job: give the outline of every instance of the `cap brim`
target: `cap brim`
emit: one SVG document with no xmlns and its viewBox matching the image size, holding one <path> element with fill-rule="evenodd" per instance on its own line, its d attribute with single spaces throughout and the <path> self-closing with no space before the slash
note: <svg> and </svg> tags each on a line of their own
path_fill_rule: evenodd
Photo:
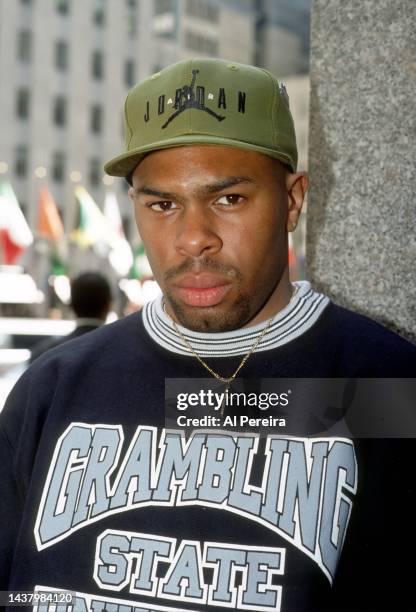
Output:
<svg viewBox="0 0 416 612">
<path fill-rule="evenodd" d="M 295 173 L 297 164 L 295 159 L 291 159 L 286 153 L 249 143 L 208 135 L 194 135 L 180 136 L 170 139 L 154 143 L 133 149 L 114 158 L 105 164 L 104 168 L 107 174 L 125 178 L 130 175 L 138 164 L 147 153 L 158 150 L 177 147 L 197 145 L 199 144 L 228 146 L 258 152 L 272 157 L 279 160 L 290 167 Z"/>
</svg>

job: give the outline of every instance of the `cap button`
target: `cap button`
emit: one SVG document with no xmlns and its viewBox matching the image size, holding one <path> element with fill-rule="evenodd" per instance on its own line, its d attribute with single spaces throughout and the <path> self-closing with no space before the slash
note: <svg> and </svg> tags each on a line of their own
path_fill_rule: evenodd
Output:
<svg viewBox="0 0 416 612">
<path fill-rule="evenodd" d="M 227 67 L 228 68 L 231 70 L 238 70 L 238 67 L 236 65 L 232 64 L 228 64 Z"/>
</svg>

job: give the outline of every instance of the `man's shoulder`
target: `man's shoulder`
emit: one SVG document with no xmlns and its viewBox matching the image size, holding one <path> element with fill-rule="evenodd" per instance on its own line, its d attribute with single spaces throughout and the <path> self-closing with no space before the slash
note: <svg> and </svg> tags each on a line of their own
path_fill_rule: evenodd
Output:
<svg viewBox="0 0 416 612">
<path fill-rule="evenodd" d="M 133 314 L 122 318 L 112 323 L 93 328 L 87 333 L 77 333 L 77 330 L 68 336 L 65 342 L 57 342 L 48 352 L 43 354 L 36 360 L 36 364 L 42 364 L 46 361 L 59 359 L 57 360 L 68 362 L 75 360 L 78 362 L 84 358 L 89 358 L 91 353 L 100 354 L 111 347 L 115 348 L 119 345 L 126 346 L 134 340 L 136 331 L 138 334 L 138 313 Z"/>
<path fill-rule="evenodd" d="M 64 342 L 60 341 L 52 345 L 35 359 L 21 377 L 15 387 L 28 388 L 35 384 L 38 397 L 41 393 L 43 388 L 50 390 L 59 381 L 73 379 L 74 381 L 79 377 L 83 377 L 87 371 L 91 377 L 96 368 L 105 375 L 105 371 L 112 372 L 123 367 L 123 363 L 134 353 L 140 353 L 141 342 L 139 337 L 138 312 L 113 322 L 97 328 L 90 332 L 73 337 Z"/>
<path fill-rule="evenodd" d="M 57 388 L 62 387 L 67 394 L 78 385 L 81 380 L 91 379 L 95 384 L 103 386 L 106 380 L 114 380 L 118 372 L 122 371 L 126 363 L 134 355 L 140 354 L 139 313 L 134 313 L 113 323 L 100 327 L 95 330 L 54 346 L 42 354 L 27 368 L 10 393 L 0 417 L 0 429 L 10 423 L 11 427 L 17 429 L 23 414 L 30 412 L 34 418 L 34 410 L 41 411 L 50 406 Z"/>
<path fill-rule="evenodd" d="M 328 340 L 343 346 L 344 350 L 358 361 L 367 361 L 373 359 L 375 363 L 387 366 L 389 364 L 398 366 L 402 365 L 406 373 L 413 367 L 413 376 L 416 370 L 416 345 L 367 316 L 350 310 L 332 303 L 327 307 L 324 319 Z"/>
<path fill-rule="evenodd" d="M 342 330 L 344 334 L 358 342 L 364 340 L 384 343 L 387 345 L 395 346 L 413 351 L 416 351 L 416 345 L 368 316 L 346 308 L 331 302 L 328 309 L 333 324 L 339 326 Z"/>
</svg>

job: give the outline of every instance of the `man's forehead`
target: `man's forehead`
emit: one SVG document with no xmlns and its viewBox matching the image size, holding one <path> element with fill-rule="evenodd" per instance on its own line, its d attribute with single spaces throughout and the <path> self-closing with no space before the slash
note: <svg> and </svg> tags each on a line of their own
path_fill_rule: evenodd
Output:
<svg viewBox="0 0 416 612">
<path fill-rule="evenodd" d="M 158 181 L 165 183 L 179 180 L 189 186 L 212 185 L 214 190 L 221 182 L 238 183 L 255 183 L 265 171 L 274 175 L 284 176 L 286 170 L 281 162 L 266 155 L 233 147 L 215 146 L 195 146 L 177 147 L 150 152 L 136 167 L 132 174 L 132 183 L 135 187 L 143 184 Z"/>
<path fill-rule="evenodd" d="M 156 179 L 155 181 L 148 182 L 138 179 L 134 181 L 134 188 L 137 195 L 148 195 L 164 198 L 179 197 L 179 191 L 186 191 L 194 195 L 201 197 L 212 195 L 236 186 L 240 187 L 243 185 L 256 185 L 256 183 L 252 178 L 244 176 L 229 176 L 223 178 L 208 180 L 201 180 L 201 177 L 191 177 L 182 181 L 172 180 L 174 181 Z"/>
</svg>

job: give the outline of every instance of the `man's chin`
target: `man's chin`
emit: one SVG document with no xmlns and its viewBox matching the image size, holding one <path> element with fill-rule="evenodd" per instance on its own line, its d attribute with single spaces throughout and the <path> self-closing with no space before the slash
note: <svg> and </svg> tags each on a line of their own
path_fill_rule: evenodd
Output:
<svg viewBox="0 0 416 612">
<path fill-rule="evenodd" d="M 203 333 L 217 333 L 231 331 L 243 327 L 250 317 L 250 310 L 248 300 L 241 296 L 232 306 L 228 305 L 220 304 L 216 306 L 200 308 L 183 305 L 169 299 L 169 303 L 177 321 L 182 326 L 193 331 Z"/>
</svg>

